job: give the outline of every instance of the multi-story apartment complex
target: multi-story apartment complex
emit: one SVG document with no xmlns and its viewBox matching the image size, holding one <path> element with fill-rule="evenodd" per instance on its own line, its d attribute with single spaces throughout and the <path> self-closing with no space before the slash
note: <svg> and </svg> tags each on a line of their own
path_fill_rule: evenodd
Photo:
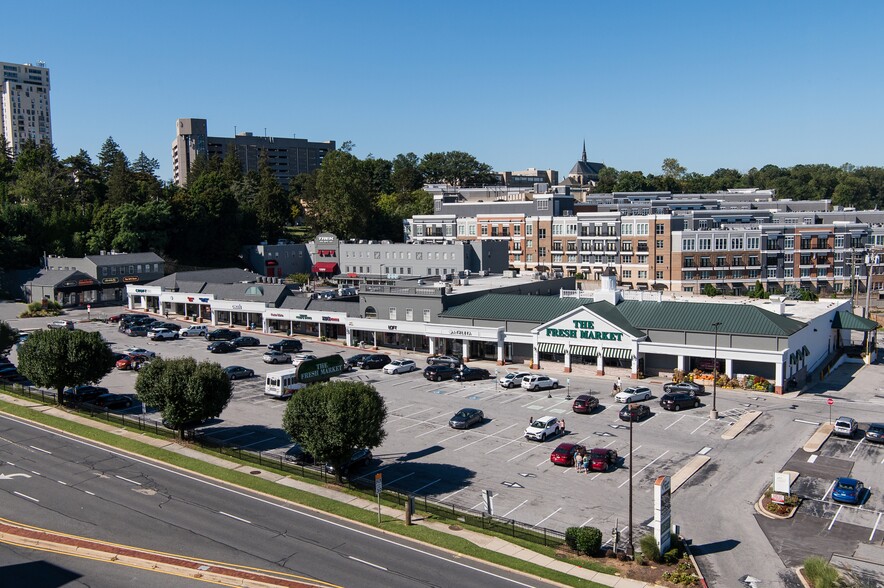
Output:
<svg viewBox="0 0 884 588">
<path fill-rule="evenodd" d="M 666 192 L 593 194 L 584 202 L 577 202 L 566 187 L 556 187 L 550 192 L 542 185 L 540 190 L 503 190 L 496 199 L 487 188 L 469 191 L 434 190 L 435 214 L 413 217 L 404 223 L 407 241 L 432 242 L 456 240 L 509 239 L 511 269 L 560 273 L 597 279 L 608 267 L 613 269 L 624 287 L 700 293 L 710 285 L 723 293 L 744 294 L 759 281 L 768 291 L 783 293 L 797 288 L 823 294 L 884 288 L 884 232 L 884 211 L 833 210 L 829 201 L 776 201 L 771 191 L 742 190 L 713 194 L 675 195 Z"/>
<path fill-rule="evenodd" d="M 26 141 L 31 140 L 37 144 L 52 143 L 49 89 L 50 91 L 49 69 L 40 61 L 37 65 L 0 62 L 2 73 L 0 89 L 0 128 L 14 157 L 19 153 Z"/>
<path fill-rule="evenodd" d="M 335 149 L 335 141 L 315 142 L 297 138 L 256 136 L 249 132 L 238 133 L 233 137 L 217 137 L 207 136 L 207 119 L 185 118 L 176 121 L 176 137 L 172 144 L 173 180 L 176 185 L 186 186 L 188 173 L 195 160 L 199 157 L 211 158 L 216 156 L 223 159 L 230 149 L 234 149 L 238 160 L 244 172 L 257 170 L 261 156 L 265 157 L 270 168 L 281 185 L 287 188 L 291 179 L 299 174 L 309 172 L 319 168 L 326 153 Z"/>
</svg>

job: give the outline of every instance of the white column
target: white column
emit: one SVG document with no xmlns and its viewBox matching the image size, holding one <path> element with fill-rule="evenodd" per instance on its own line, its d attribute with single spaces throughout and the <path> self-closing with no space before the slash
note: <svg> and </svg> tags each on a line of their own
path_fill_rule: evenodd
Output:
<svg viewBox="0 0 884 588">
<path fill-rule="evenodd" d="M 537 344 L 535 341 L 532 351 L 532 368 L 537 369 L 540 367 L 539 362 L 539 352 L 537 348 Z"/>
<path fill-rule="evenodd" d="M 639 359 L 637 354 L 633 354 L 633 357 L 631 361 L 631 374 L 633 374 L 635 378 L 638 374 L 638 359 Z"/>
<path fill-rule="evenodd" d="M 462 354 L 463 362 L 465 363 L 469 361 L 469 341 L 464 339 L 462 342 Z"/>
<path fill-rule="evenodd" d="M 725 371 L 726 375 L 730 378 L 734 378 L 733 367 L 733 360 L 731 359 L 725 359 Z"/>
<path fill-rule="evenodd" d="M 428 337 L 428 341 L 429 353 L 431 355 L 435 355 L 436 353 L 436 338 L 434 337 Z"/>
<path fill-rule="evenodd" d="M 782 392 L 785 389 L 784 384 L 784 380 L 783 365 L 782 361 L 778 361 L 775 365 L 776 370 L 775 375 L 775 380 L 774 384 L 776 388 Z"/>
<path fill-rule="evenodd" d="M 687 357 L 682 355 L 679 355 L 677 361 L 677 369 L 681 370 L 682 372 L 686 372 L 687 370 Z"/>
<path fill-rule="evenodd" d="M 350 327 L 345 327 L 345 344 L 348 346 L 353 346 L 352 332 L 351 331 Z"/>
<path fill-rule="evenodd" d="M 604 375 L 604 359 L 602 355 L 601 349 L 599 348 L 597 358 L 597 375 Z"/>
<path fill-rule="evenodd" d="M 266 334 L 270 332 L 269 324 L 269 320 L 265 317 L 262 316 L 262 333 Z"/>
<path fill-rule="evenodd" d="M 564 369 L 565 373 L 571 372 L 571 357 L 570 346 L 566 347 L 566 351 L 564 355 Z"/>
<path fill-rule="evenodd" d="M 134 309 L 133 304 L 132 296 L 127 294 L 127 307 L 130 311 Z"/>
<path fill-rule="evenodd" d="M 215 309 L 211 309 L 211 323 L 213 327 L 218 325 L 217 324 L 217 312 Z"/>
</svg>

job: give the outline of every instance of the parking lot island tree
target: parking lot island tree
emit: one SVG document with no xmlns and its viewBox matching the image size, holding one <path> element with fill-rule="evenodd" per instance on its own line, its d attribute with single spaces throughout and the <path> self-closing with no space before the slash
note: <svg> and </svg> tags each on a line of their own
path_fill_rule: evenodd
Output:
<svg viewBox="0 0 884 588">
<path fill-rule="evenodd" d="M 42 329 L 33 332 L 23 344 L 19 352 L 19 372 L 38 386 L 56 390 L 56 402 L 63 405 L 63 389 L 76 385 L 96 383 L 111 371 L 114 365 L 113 354 L 100 333 L 77 330 L 57 329 Z"/>
<path fill-rule="evenodd" d="M 342 475 L 355 448 L 372 449 L 380 445 L 386 436 L 383 426 L 387 416 L 387 409 L 383 399 L 374 387 L 360 382 L 332 381 L 332 382 L 312 384 L 294 394 L 287 403 L 283 419 L 283 428 L 294 442 L 298 444 L 318 461 L 332 466 L 338 483 L 342 483 Z"/>
<path fill-rule="evenodd" d="M 10 351 L 18 336 L 18 331 L 12 327 L 5 321 L 0 321 L 0 356 L 6 356 Z"/>
<path fill-rule="evenodd" d="M 161 412 L 164 424 L 175 430 L 179 438 L 183 438 L 185 430 L 208 419 L 218 417 L 229 402 L 232 395 L 232 387 L 229 379 L 219 364 L 206 361 L 197 363 L 193 358 L 178 358 L 169 360 L 157 358 L 145 365 L 138 374 L 135 387 L 138 398 L 144 405 L 155 408 Z"/>
</svg>

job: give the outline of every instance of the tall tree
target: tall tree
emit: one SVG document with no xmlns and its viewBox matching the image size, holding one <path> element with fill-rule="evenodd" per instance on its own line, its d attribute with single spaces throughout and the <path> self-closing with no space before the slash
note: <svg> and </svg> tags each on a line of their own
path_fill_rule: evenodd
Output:
<svg viewBox="0 0 884 588">
<path fill-rule="evenodd" d="M 413 153 L 410 152 L 406 154 L 398 154 L 392 163 L 391 182 L 396 193 L 409 194 L 422 188 L 424 183 L 423 179 L 423 175 L 420 170 L 420 159 Z"/>
<path fill-rule="evenodd" d="M 308 202 L 305 213 L 310 227 L 316 233 L 326 231 L 334 233 L 342 238 L 364 238 L 368 231 L 373 203 L 365 168 L 357 158 L 348 152 L 337 150 L 326 155 L 317 174 L 316 187 L 316 198 Z"/>
<path fill-rule="evenodd" d="M 662 170 L 665 177 L 672 178 L 678 180 L 684 176 L 686 172 L 686 168 L 679 163 L 677 159 L 673 158 L 664 158 L 662 166 Z"/>
<path fill-rule="evenodd" d="M 463 187 L 487 185 L 496 183 L 497 179 L 490 166 L 480 162 L 471 154 L 459 151 L 451 151 L 439 153 L 426 153 L 420 162 L 420 169 L 425 179 L 429 183 L 446 182 L 456 186 Z"/>
<path fill-rule="evenodd" d="M 87 207 L 96 205 L 103 201 L 106 193 L 106 186 L 102 180 L 100 170 L 92 161 L 88 153 L 81 149 L 78 154 L 67 158 L 62 161 L 67 174 L 73 179 L 72 204 L 83 209 Z"/>
<path fill-rule="evenodd" d="M 5 321 L 0 321 L 0 356 L 7 356 L 18 336 L 18 331 L 12 327 Z"/>
<path fill-rule="evenodd" d="M 177 431 L 179 438 L 183 438 L 185 429 L 210 418 L 218 417 L 228 404 L 232 395 L 232 388 L 229 379 L 219 364 L 206 361 L 197 363 L 193 358 L 182 358 L 167 360 L 157 357 L 140 370 L 135 385 L 135 390 L 140 401 L 144 404 L 158 409 L 167 425 Z"/>
<path fill-rule="evenodd" d="M 19 372 L 39 386 L 56 390 L 56 402 L 63 405 L 63 390 L 68 387 L 83 384 L 96 383 L 113 369 L 113 355 L 107 343 L 99 333 L 76 330 L 50 329 L 34 331 L 23 344 L 19 352 Z"/>
<path fill-rule="evenodd" d="M 123 152 L 112 136 L 109 136 L 102 145 L 98 155 L 98 166 L 102 179 L 107 180 L 112 167 L 115 163 L 119 154 L 123 154 Z"/>
<path fill-rule="evenodd" d="M 342 472 L 355 448 L 374 448 L 380 445 L 386 435 L 383 426 L 387 416 L 387 410 L 384 400 L 373 386 L 360 382 L 350 381 L 335 381 L 311 385 L 295 394 L 288 402 L 283 417 L 283 428 L 291 438 L 319 461 L 332 465 L 338 482 L 342 482 Z"/>
<path fill-rule="evenodd" d="M 259 163 L 259 186 L 253 202 L 254 209 L 261 235 L 270 242 L 283 235 L 283 228 L 289 223 L 291 207 L 287 193 L 277 180 L 267 162 L 266 157 L 262 157 Z"/>
</svg>

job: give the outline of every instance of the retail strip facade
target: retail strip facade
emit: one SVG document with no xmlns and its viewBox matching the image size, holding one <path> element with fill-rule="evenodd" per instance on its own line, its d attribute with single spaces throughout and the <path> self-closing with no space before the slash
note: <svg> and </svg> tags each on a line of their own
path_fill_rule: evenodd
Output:
<svg viewBox="0 0 884 588">
<path fill-rule="evenodd" d="M 392 316 L 396 304 L 422 305 L 428 303 L 404 294 L 387 294 L 390 303 L 379 303 L 378 293 L 337 305 L 338 310 L 287 307 L 296 303 L 294 293 L 264 292 L 265 300 L 225 300 L 211 293 L 168 291 L 162 286 L 128 286 L 129 309 L 152 310 L 224 326 L 230 325 L 289 335 L 304 334 L 346 341 L 347 346 L 371 348 L 405 348 L 423 352 L 460 355 L 465 362 L 482 358 L 503 365 L 509 363 L 526 364 L 535 369 L 570 373 L 576 364 L 585 364 L 601 376 L 611 367 L 619 368 L 634 378 L 697 368 L 711 374 L 717 358 L 717 372 L 735 378 L 746 375 L 765 377 L 781 393 L 790 381 L 801 385 L 809 373 L 830 359 L 844 343 L 845 329 L 858 328 L 848 300 L 829 299 L 817 302 L 753 301 L 744 298 L 725 300 L 689 296 L 666 301 L 661 293 L 618 290 L 613 274 L 601 280 L 602 289 L 592 292 L 559 288 L 554 295 L 525 295 L 530 286 L 524 282 L 518 289 L 494 287 L 457 296 L 459 290 L 442 297 L 441 310 L 399 314 L 409 320 L 365 314 L 365 308 L 389 308 Z M 242 292 L 253 292 L 257 285 L 241 284 Z"/>
</svg>

